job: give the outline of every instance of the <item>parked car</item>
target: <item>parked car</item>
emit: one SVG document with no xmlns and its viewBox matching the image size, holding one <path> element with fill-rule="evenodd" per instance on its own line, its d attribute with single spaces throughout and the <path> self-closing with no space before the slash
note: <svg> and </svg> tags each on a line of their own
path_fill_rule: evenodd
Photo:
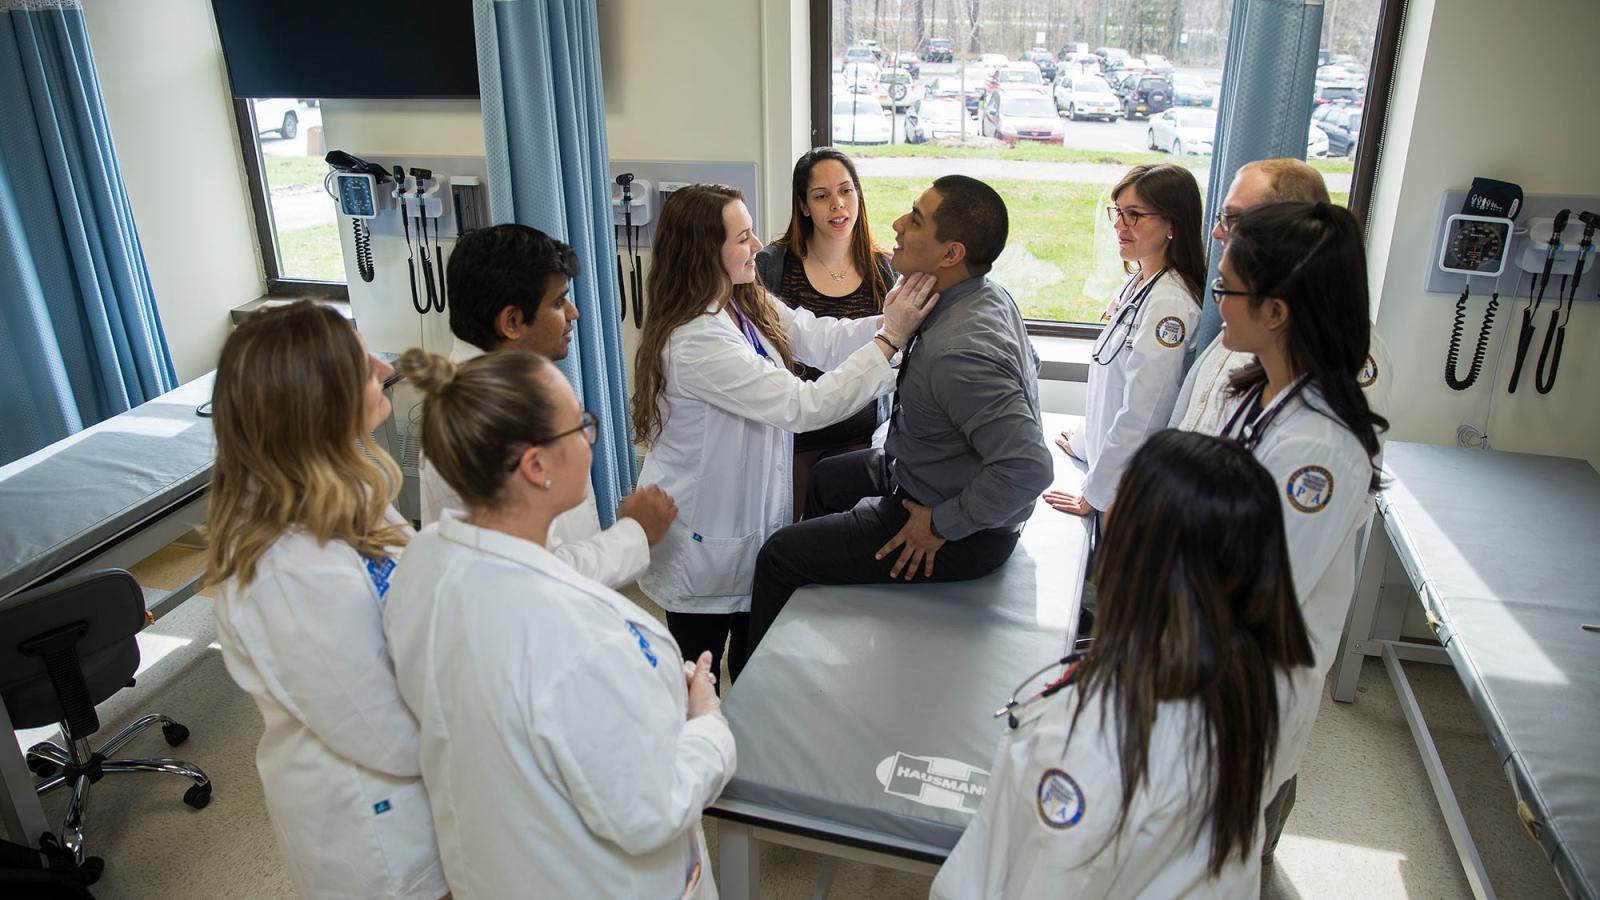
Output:
<svg viewBox="0 0 1600 900">
<path fill-rule="evenodd" d="M 930 97 L 925 95 L 912 104 L 905 118 L 906 140 L 910 143 L 922 143 L 944 137 L 962 137 L 964 124 L 968 119 L 964 105 L 956 98 Z M 975 130 L 971 124 L 966 124 L 967 133 L 972 134 Z"/>
<path fill-rule="evenodd" d="M 979 66 L 969 66 L 964 70 L 965 86 L 965 98 L 969 113 L 977 115 L 983 97 L 986 92 L 986 85 L 992 72 Z"/>
<path fill-rule="evenodd" d="M 832 109 L 832 130 L 833 142 L 837 144 L 885 144 L 891 139 L 892 117 L 873 97 L 859 94 L 835 96 Z"/>
<path fill-rule="evenodd" d="M 916 78 L 920 77 L 920 67 L 918 58 L 916 54 L 909 52 L 896 53 L 895 61 L 896 67 L 904 70 L 909 73 L 912 78 Z"/>
<path fill-rule="evenodd" d="M 1308 127 L 1307 159 L 1320 158 L 1326 158 L 1329 154 L 1330 142 L 1326 133 L 1313 124 Z"/>
<path fill-rule="evenodd" d="M 1003 87 L 991 93 L 985 102 L 980 122 L 983 135 L 999 138 L 1011 147 L 1024 140 L 1037 141 L 1059 145 L 1063 143 L 1064 131 L 1053 102 L 1043 88 L 1038 86 L 1021 85 L 1010 87 Z"/>
<path fill-rule="evenodd" d="M 1151 118 L 1147 130 L 1147 145 L 1151 149 L 1169 152 L 1177 156 L 1188 154 L 1208 155 L 1212 153 L 1212 146 L 1218 115 L 1214 109 L 1170 109 Z"/>
<path fill-rule="evenodd" d="M 1043 87 L 1044 80 L 1037 66 L 1029 62 L 1008 63 L 995 70 L 985 85 L 986 91 L 990 92 L 1012 85 L 1031 85 Z"/>
<path fill-rule="evenodd" d="M 1061 61 L 1065 61 L 1074 56 L 1090 56 L 1087 44 L 1083 42 L 1067 42 L 1058 51 L 1057 58 Z"/>
<path fill-rule="evenodd" d="M 256 125 L 259 135 L 276 134 L 280 139 L 293 140 L 298 135 L 298 116 L 296 99 L 265 98 L 253 100 Z"/>
<path fill-rule="evenodd" d="M 1171 82 L 1160 76 L 1144 74 L 1130 73 L 1118 86 L 1118 92 L 1122 100 L 1124 117 L 1129 119 L 1144 118 L 1164 112 L 1172 105 L 1174 89 Z"/>
<path fill-rule="evenodd" d="M 994 53 L 985 53 L 980 55 L 978 60 L 978 64 L 992 70 L 1006 65 L 1011 62 L 1007 57 L 1002 54 Z"/>
<path fill-rule="evenodd" d="M 1082 118 L 1097 118 L 1114 122 L 1121 114 L 1121 101 L 1102 76 L 1094 74 L 1074 74 L 1069 72 L 1062 74 L 1054 89 L 1054 98 L 1057 109 L 1073 121 Z"/>
<path fill-rule="evenodd" d="M 1213 105 L 1214 95 L 1213 89 L 1197 76 L 1179 73 L 1172 76 L 1173 92 L 1173 105 L 1187 107 L 1209 107 Z"/>
<path fill-rule="evenodd" d="M 860 39 L 856 41 L 856 46 L 863 47 L 869 50 L 874 56 L 875 60 L 881 62 L 883 57 L 883 52 L 877 41 L 872 39 Z"/>
<path fill-rule="evenodd" d="M 879 79 L 879 86 L 886 91 L 891 102 L 885 105 L 897 111 L 910 106 L 921 95 L 919 86 L 910 74 L 901 69 L 890 72 L 884 72 Z"/>
<path fill-rule="evenodd" d="M 858 45 L 854 45 L 844 49 L 843 60 L 847 67 L 852 64 L 877 64 L 877 57 L 871 48 Z"/>
<path fill-rule="evenodd" d="M 1107 67 L 1112 60 L 1127 59 L 1130 55 L 1127 50 L 1120 48 L 1103 46 L 1098 48 L 1094 51 L 1094 55 L 1099 58 L 1103 72 Z"/>
<path fill-rule="evenodd" d="M 1058 67 L 1054 58 L 1048 51 L 1041 47 L 1035 47 L 1024 54 L 1023 59 L 1037 66 L 1043 79 L 1046 83 L 1053 82 L 1058 74 Z"/>
<path fill-rule="evenodd" d="M 1354 87 L 1364 87 L 1367 80 L 1367 72 L 1363 69 L 1352 68 L 1342 64 L 1334 64 L 1319 67 L 1316 71 L 1315 78 L 1316 83 L 1335 86 Z"/>
<path fill-rule="evenodd" d="M 1334 157 L 1343 157 L 1353 153 L 1358 142 L 1363 110 L 1360 106 L 1324 105 L 1314 109 L 1312 116 L 1312 124 L 1320 129 L 1326 134 L 1329 144 L 1328 155 Z"/>
<path fill-rule="evenodd" d="M 1174 70 L 1172 65 L 1163 55 L 1146 53 L 1143 59 L 1145 67 L 1152 73 L 1170 77 Z"/>
<path fill-rule="evenodd" d="M 1315 106 L 1334 105 L 1362 105 L 1364 101 L 1364 88 L 1337 86 L 1317 84 L 1313 97 Z"/>
<path fill-rule="evenodd" d="M 1118 84 L 1130 74 L 1147 74 L 1147 69 L 1142 58 L 1132 57 L 1126 57 L 1109 61 L 1104 68 L 1102 73 L 1112 85 Z"/>
<path fill-rule="evenodd" d="M 921 53 L 921 59 L 927 62 L 948 63 L 954 61 L 954 49 L 952 40 L 941 38 L 930 38 Z"/>
<path fill-rule="evenodd" d="M 1058 61 L 1058 71 L 1079 74 L 1104 74 L 1099 58 L 1090 53 L 1073 53 Z"/>
</svg>

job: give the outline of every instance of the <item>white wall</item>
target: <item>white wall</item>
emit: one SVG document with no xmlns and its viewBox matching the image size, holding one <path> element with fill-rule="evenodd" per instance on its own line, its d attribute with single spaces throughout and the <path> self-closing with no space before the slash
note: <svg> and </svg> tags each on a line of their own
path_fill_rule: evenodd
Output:
<svg viewBox="0 0 1600 900">
<path fill-rule="evenodd" d="M 1526 192 L 1600 195 L 1600 172 L 1594 147 L 1600 146 L 1600 125 L 1591 85 L 1580 62 L 1590 56 L 1592 35 L 1600 32 L 1600 4 L 1589 0 L 1544 0 L 1538 3 L 1507 3 L 1502 0 L 1411 0 L 1384 154 L 1380 164 L 1369 245 L 1378 328 L 1395 354 L 1394 439 L 1453 444 L 1458 424 L 1483 427 L 1490 391 L 1496 392 L 1488 432 L 1494 448 L 1580 457 L 1600 466 L 1600 405 L 1594 391 L 1600 384 L 1600 302 L 1579 302 L 1573 310 L 1557 387 L 1547 396 L 1531 390 L 1533 358 L 1517 395 L 1506 395 L 1521 306 L 1501 303 L 1494 351 L 1508 336 L 1512 342 L 1495 383 L 1486 376 L 1469 392 L 1453 392 L 1443 382 L 1443 367 L 1456 297 L 1423 292 L 1424 267 L 1430 265 L 1435 216 L 1443 191 L 1467 188 L 1475 175 L 1519 183 Z M 1469 357 L 1485 298 L 1472 301 L 1466 344 Z M 1542 345 L 1549 314 L 1540 311 L 1536 343 Z"/>
<path fill-rule="evenodd" d="M 179 380 L 187 381 L 212 369 L 229 328 L 228 310 L 266 292 L 219 44 L 208 0 L 86 0 L 83 5 L 111 132 Z"/>
</svg>

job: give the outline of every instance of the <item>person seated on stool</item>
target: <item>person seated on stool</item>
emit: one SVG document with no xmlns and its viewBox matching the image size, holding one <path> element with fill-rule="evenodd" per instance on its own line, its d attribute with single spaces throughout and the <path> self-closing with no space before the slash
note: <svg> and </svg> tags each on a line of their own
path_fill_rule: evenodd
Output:
<svg viewBox="0 0 1600 900">
<path fill-rule="evenodd" d="M 566 357 L 579 313 L 570 296 L 570 280 L 580 273 L 573 248 L 526 225 L 503 224 L 469 231 L 460 237 L 449 259 L 447 275 L 450 327 L 455 339 L 448 359 L 458 364 L 489 352 L 507 349 L 530 350 L 555 361 Z M 661 539 L 678 512 L 672 498 L 657 486 L 643 486 L 620 503 L 615 526 L 602 531 L 593 492 L 587 493 L 580 505 L 557 518 L 550 532 L 550 552 L 580 573 L 614 589 L 632 582 L 650 565 L 650 548 Z M 423 454 L 419 458 L 422 525 L 437 521 L 445 508 L 462 508 L 459 498 Z"/>
<path fill-rule="evenodd" d="M 941 300 L 904 351 L 886 445 L 822 460 L 814 470 L 807 500 L 807 519 L 774 533 L 756 558 L 749 637 L 740 669 L 796 589 L 804 585 L 967 580 L 991 573 L 1008 559 L 1037 500 L 1053 479 L 1053 461 L 1043 435 L 1037 375 L 1040 361 L 1027 336 L 1024 320 L 1009 293 L 986 276 L 1007 241 L 1008 217 L 1003 199 L 989 185 L 963 175 L 939 178 L 895 224 L 894 267 L 903 274 L 931 273 Z"/>
</svg>

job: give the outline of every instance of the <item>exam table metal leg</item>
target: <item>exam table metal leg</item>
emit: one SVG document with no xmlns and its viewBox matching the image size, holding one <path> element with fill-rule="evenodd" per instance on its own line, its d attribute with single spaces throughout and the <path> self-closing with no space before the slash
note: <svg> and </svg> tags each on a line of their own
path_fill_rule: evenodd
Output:
<svg viewBox="0 0 1600 900">
<path fill-rule="evenodd" d="M 718 826 L 719 864 L 718 887 L 719 895 L 726 900 L 757 900 L 760 896 L 760 870 L 758 845 L 750 826 L 722 819 Z"/>
<path fill-rule="evenodd" d="M 35 791 L 35 778 L 25 765 L 22 752 L 15 739 L 15 732 L 4 704 L 0 702 L 0 788 L 0 823 L 7 839 L 23 845 L 37 847 L 40 836 L 47 830 L 46 818 Z"/>
<path fill-rule="evenodd" d="M 1353 703 L 1367 647 L 1374 636 L 1374 627 L 1378 616 L 1383 580 L 1391 550 L 1383 516 L 1375 512 L 1366 526 L 1356 591 L 1347 619 L 1331 675 L 1333 700 Z"/>
<path fill-rule="evenodd" d="M 813 900 L 825 900 L 837 873 L 839 865 L 839 859 L 834 857 L 823 857 L 822 862 L 822 868 L 819 873 L 813 895 Z"/>
<path fill-rule="evenodd" d="M 1474 896 L 1480 900 L 1494 900 L 1495 894 L 1426 724 L 1393 645 L 1384 644 L 1382 658 L 1417 747 L 1458 856 L 1461 861 Z"/>
</svg>

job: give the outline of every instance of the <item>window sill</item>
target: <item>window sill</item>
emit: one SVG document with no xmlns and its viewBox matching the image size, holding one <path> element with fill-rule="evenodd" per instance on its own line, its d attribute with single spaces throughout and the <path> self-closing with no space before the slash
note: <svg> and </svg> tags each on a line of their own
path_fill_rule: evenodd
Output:
<svg viewBox="0 0 1600 900">
<path fill-rule="evenodd" d="M 336 300 L 314 295 L 302 296 L 279 294 L 269 294 L 257 298 L 230 310 L 230 319 L 235 327 L 250 315 L 264 310 L 283 306 L 302 300 L 309 300 L 331 307 L 353 322 L 353 314 L 348 300 Z"/>
<path fill-rule="evenodd" d="M 1034 334 L 1031 339 L 1041 359 L 1040 379 L 1048 381 L 1076 382 L 1082 383 L 1087 381 L 1094 340 L 1086 337 L 1069 337 Z"/>
</svg>

